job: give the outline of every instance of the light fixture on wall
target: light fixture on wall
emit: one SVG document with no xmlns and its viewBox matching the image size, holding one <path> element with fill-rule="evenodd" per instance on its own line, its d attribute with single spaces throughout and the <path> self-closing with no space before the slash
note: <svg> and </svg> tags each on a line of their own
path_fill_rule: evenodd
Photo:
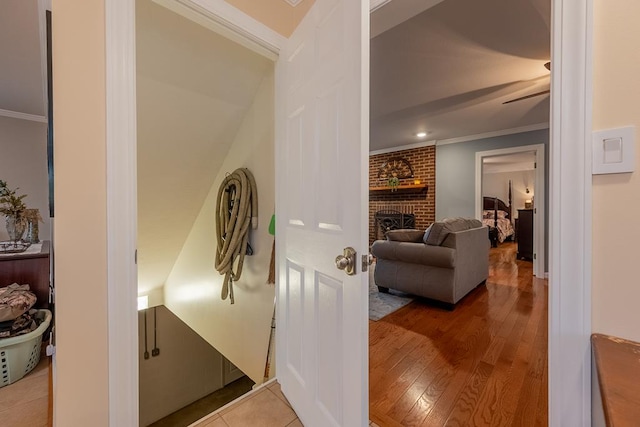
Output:
<svg viewBox="0 0 640 427">
<path fill-rule="evenodd" d="M 528 194 L 530 193 L 530 191 L 528 187 L 526 187 L 525 193 Z"/>
</svg>

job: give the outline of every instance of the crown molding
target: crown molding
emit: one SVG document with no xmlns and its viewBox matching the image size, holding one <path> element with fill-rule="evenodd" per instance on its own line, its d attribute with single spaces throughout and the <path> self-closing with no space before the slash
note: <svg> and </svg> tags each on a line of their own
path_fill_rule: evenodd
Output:
<svg viewBox="0 0 640 427">
<path fill-rule="evenodd" d="M 0 116 L 8 117 L 12 118 L 32 121 L 44 123 L 47 123 L 47 118 L 44 116 L 35 115 L 19 112 L 8 110 L 0 109 Z"/>
<path fill-rule="evenodd" d="M 541 123 L 532 125 L 490 132 L 470 135 L 454 138 L 442 140 L 433 140 L 425 141 L 382 149 L 370 151 L 370 155 L 383 154 L 398 151 L 435 145 L 439 146 L 476 140 L 496 137 L 533 131 L 547 129 L 549 128 L 549 123 Z"/>
<path fill-rule="evenodd" d="M 437 146 L 477 140 L 496 137 L 527 132 L 546 129 L 549 129 L 549 122 L 520 127 L 501 130 L 497 131 L 478 134 L 435 141 Z"/>
<path fill-rule="evenodd" d="M 436 141 L 431 140 L 429 141 L 422 141 L 415 143 L 399 146 L 382 149 L 372 151 L 368 154 L 373 155 L 384 154 L 398 151 L 402 151 L 412 149 L 436 145 Z"/>
</svg>

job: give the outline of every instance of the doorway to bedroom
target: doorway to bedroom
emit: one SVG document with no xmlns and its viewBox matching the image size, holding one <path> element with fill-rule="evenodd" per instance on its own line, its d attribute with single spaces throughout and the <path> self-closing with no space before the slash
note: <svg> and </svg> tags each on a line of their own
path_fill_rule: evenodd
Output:
<svg viewBox="0 0 640 427">
<path fill-rule="evenodd" d="M 547 224 L 548 188 L 547 159 L 545 155 L 545 144 L 537 144 L 479 152 L 476 153 L 476 192 L 475 196 L 476 216 L 489 228 L 492 247 L 496 247 L 507 242 L 515 247 L 516 259 L 532 262 L 532 274 L 539 278 L 546 278 L 548 269 L 548 228 Z"/>
</svg>

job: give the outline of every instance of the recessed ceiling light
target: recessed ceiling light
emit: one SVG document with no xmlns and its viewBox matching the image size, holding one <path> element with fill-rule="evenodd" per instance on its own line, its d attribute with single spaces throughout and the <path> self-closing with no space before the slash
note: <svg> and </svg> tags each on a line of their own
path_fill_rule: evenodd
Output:
<svg viewBox="0 0 640 427">
<path fill-rule="evenodd" d="M 427 133 L 425 132 L 420 132 L 416 134 L 416 137 L 421 138 L 423 138 L 427 136 Z"/>
</svg>

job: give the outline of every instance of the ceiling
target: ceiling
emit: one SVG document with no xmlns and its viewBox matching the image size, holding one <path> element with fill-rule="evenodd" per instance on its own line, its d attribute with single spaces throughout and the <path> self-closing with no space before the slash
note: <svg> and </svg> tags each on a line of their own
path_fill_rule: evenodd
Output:
<svg viewBox="0 0 640 427">
<path fill-rule="evenodd" d="M 487 157 L 483 157 L 483 173 L 497 173 L 534 170 L 535 168 L 536 154 L 534 150 L 529 152 L 524 152 Z"/>
<path fill-rule="evenodd" d="M 517 97 L 549 88 L 549 73 L 544 65 L 550 58 L 550 0 L 431 0 L 432 7 L 415 15 L 371 39 L 371 118 L 370 147 L 371 151 L 418 143 L 417 133 L 423 131 L 428 133 L 424 141 L 444 141 L 456 138 L 549 123 L 549 96 L 545 95 L 505 105 L 501 103 Z M 401 0 L 394 0 L 372 13 L 372 34 L 380 33 L 379 22 L 384 21 L 379 15 L 391 14 L 391 6 Z"/>
<path fill-rule="evenodd" d="M 40 38 L 38 0 L 0 0 L 0 68 L 2 77 L 0 81 L 0 110 L 8 112 L 38 116 L 42 117 L 46 115 L 44 83 L 44 75 Z"/>
</svg>

